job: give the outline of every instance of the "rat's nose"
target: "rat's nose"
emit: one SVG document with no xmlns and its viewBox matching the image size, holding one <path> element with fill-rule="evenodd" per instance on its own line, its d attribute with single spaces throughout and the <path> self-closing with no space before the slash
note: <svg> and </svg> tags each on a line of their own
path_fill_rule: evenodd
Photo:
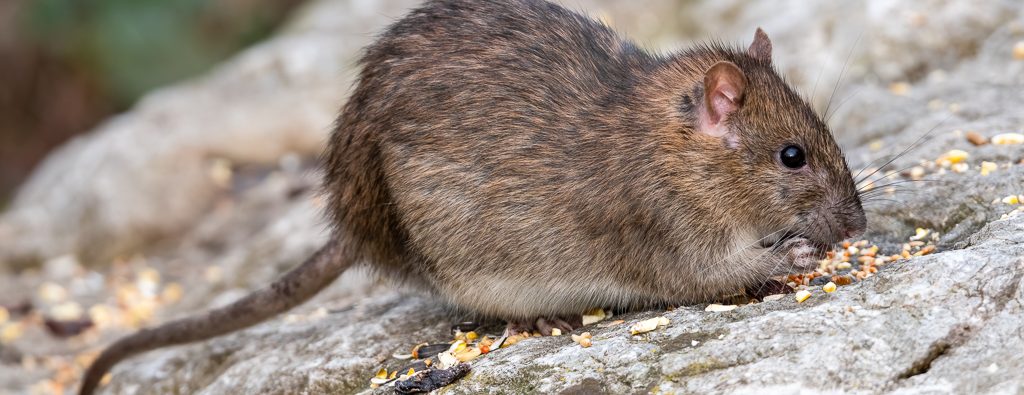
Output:
<svg viewBox="0 0 1024 395">
<path fill-rule="evenodd" d="M 857 237 L 863 234 L 866 229 L 866 217 L 862 210 L 857 210 L 855 215 L 852 216 L 844 221 L 842 234 L 843 234 L 844 239 L 848 239 Z"/>
</svg>

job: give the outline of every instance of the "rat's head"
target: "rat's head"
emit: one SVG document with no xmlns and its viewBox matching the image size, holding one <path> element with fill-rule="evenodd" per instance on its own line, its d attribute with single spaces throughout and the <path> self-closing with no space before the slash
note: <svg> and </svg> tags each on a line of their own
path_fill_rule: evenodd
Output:
<svg viewBox="0 0 1024 395">
<path fill-rule="evenodd" d="M 857 190 L 844 157 L 827 126 L 805 101 L 790 88 L 771 66 L 771 44 L 764 32 L 758 29 L 753 42 L 746 53 L 731 53 L 726 60 L 717 61 L 706 69 L 701 92 L 703 99 L 698 110 L 698 133 L 720 139 L 715 151 L 729 159 L 721 162 L 732 168 L 727 173 L 738 177 L 736 198 L 741 202 L 741 220 L 750 226 L 751 235 L 761 238 L 762 246 L 777 245 L 790 238 L 805 238 L 822 254 L 828 245 L 859 235 L 864 231 L 866 222 Z"/>
</svg>

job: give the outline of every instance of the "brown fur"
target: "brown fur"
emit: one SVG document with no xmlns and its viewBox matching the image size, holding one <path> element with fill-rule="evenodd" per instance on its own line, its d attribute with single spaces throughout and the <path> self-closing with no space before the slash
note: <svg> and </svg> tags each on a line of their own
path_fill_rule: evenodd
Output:
<svg viewBox="0 0 1024 395">
<path fill-rule="evenodd" d="M 848 168 L 826 125 L 771 67 L 769 38 L 759 31 L 748 51 L 708 44 L 667 56 L 651 55 L 597 22 L 541 0 L 432 0 L 389 28 L 364 54 L 359 84 L 342 111 L 325 157 L 326 187 L 335 240 L 350 254 L 336 257 L 331 271 L 319 266 L 320 276 L 333 278 L 352 262 L 365 261 L 382 273 L 424 287 L 457 307 L 511 321 L 578 314 L 593 307 L 633 309 L 662 304 L 691 304 L 762 282 L 769 276 L 811 267 L 824 246 L 864 230 L 864 216 Z M 728 136 L 712 135 L 701 121 L 705 102 L 706 72 L 721 61 L 736 66 L 722 69 L 742 85 L 721 122 Z M 795 171 L 781 165 L 777 152 L 791 143 L 805 147 L 808 166 Z M 140 351 L 162 327 L 133 342 L 138 349 L 118 349 L 90 377 L 100 375 L 117 360 Z M 215 314 L 187 322 L 231 320 Z M 200 340 L 226 331 L 212 331 L 182 341 Z M 289 307 L 302 301 L 279 293 Z"/>
</svg>

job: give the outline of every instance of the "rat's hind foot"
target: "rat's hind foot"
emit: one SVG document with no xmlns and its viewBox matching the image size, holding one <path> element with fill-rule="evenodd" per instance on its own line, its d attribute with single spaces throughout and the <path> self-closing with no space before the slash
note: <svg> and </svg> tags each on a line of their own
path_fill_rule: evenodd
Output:
<svg viewBox="0 0 1024 395">
<path fill-rule="evenodd" d="M 532 321 L 527 320 L 519 321 L 509 321 L 505 331 L 505 335 L 513 335 L 525 332 L 531 333 L 536 331 L 545 336 L 550 336 L 553 329 L 559 329 L 563 334 L 568 333 L 577 328 L 582 327 L 582 314 L 568 317 L 540 317 Z"/>
</svg>

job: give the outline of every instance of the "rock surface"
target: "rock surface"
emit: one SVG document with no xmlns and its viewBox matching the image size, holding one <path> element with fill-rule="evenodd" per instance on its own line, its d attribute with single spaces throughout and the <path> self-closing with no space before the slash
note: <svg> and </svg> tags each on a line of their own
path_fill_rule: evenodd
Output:
<svg viewBox="0 0 1024 395">
<path fill-rule="evenodd" d="M 926 137 L 882 172 L 905 170 L 956 148 L 969 152 L 966 172 L 929 167 L 924 181 L 903 183 L 896 194 L 869 201 L 869 239 L 881 246 L 899 246 L 920 227 L 938 231 L 940 252 L 887 265 L 875 276 L 828 294 L 813 286 L 813 297 L 800 304 L 790 297 L 716 313 L 699 306 L 619 315 L 626 323 L 608 328 L 592 327 L 594 347 L 582 349 L 566 336 L 531 339 L 472 361 L 472 373 L 444 391 L 451 393 L 613 393 L 636 392 L 699 393 L 1023 393 L 1024 379 L 1024 213 L 999 219 L 1018 206 L 997 202 L 1004 196 L 1024 193 L 1024 145 L 973 147 L 962 135 L 971 129 L 987 136 L 1024 129 L 1024 60 L 1013 58 L 1014 44 L 1024 41 L 1024 5 L 1009 1 L 951 1 L 846 3 L 793 1 L 770 6 L 737 1 L 714 1 L 683 5 L 652 1 L 633 8 L 609 1 L 583 1 L 578 8 L 602 17 L 631 36 L 667 50 L 710 35 L 746 43 L 754 26 L 763 25 L 773 38 L 777 63 L 823 108 L 849 54 L 844 80 L 832 101 L 832 125 L 854 168 L 877 166 Z M 42 281 L 66 283 L 73 294 L 96 301 L 112 299 L 102 285 L 77 287 L 63 269 L 69 259 L 106 274 L 112 257 L 158 269 L 163 277 L 188 285 L 182 300 L 158 311 L 157 322 L 228 302 L 265 283 L 303 259 L 325 240 L 311 163 L 350 84 L 356 50 L 414 1 L 324 1 L 313 2 L 276 38 L 251 49 L 207 76 L 154 93 L 132 110 L 52 155 L 22 190 L 12 208 L 0 218 L 0 268 L 38 266 L 38 270 L 0 276 L 6 299 L 31 298 Z M 459 321 L 427 297 L 403 293 L 355 271 L 291 315 L 209 342 L 147 353 L 117 367 L 106 393 L 196 393 L 207 394 L 371 392 L 367 380 L 382 366 L 395 367 L 391 355 L 420 342 L 448 340 L 450 324 Z M 127 331 L 109 329 L 62 341 L 35 332 L 0 348 L 0 392 L 30 393 L 55 372 L 52 368 L 31 367 L 11 355 L 66 356 L 93 349 Z M 628 335 L 629 323 L 664 314 L 672 325 L 641 336 Z M 984 160 L 1000 167 L 984 178 L 977 169 Z"/>
</svg>

